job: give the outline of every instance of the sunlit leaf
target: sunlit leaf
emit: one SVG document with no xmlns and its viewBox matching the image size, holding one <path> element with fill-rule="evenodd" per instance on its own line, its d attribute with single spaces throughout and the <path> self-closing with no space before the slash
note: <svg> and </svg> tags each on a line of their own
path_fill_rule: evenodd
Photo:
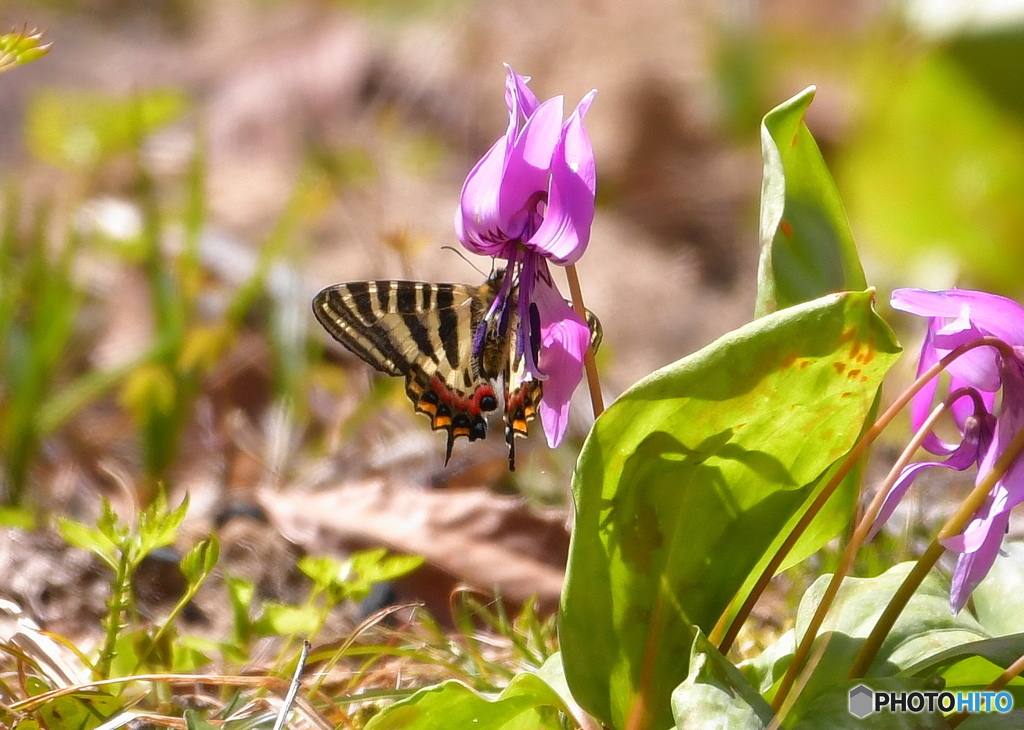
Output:
<svg viewBox="0 0 1024 730">
<path fill-rule="evenodd" d="M 832 295 L 761 318 L 689 357 L 652 374 L 624 393 L 598 420 L 585 443 L 574 477 L 576 516 L 562 606 L 560 637 L 567 679 L 581 706 L 607 724 L 620 728 L 641 702 L 654 729 L 671 725 L 669 694 L 689 675 L 686 660 L 694 640 L 694 623 L 708 633 L 750 574 L 764 561 L 821 485 L 821 477 L 853 447 L 872 408 L 882 377 L 900 352 L 887 325 L 873 312 L 871 292 Z M 817 534 L 818 547 L 832 535 Z"/>
<path fill-rule="evenodd" d="M 766 114 L 761 127 L 763 170 L 761 201 L 759 281 L 756 314 L 762 315 L 835 292 L 864 290 L 867 285 L 842 203 L 833 180 L 814 140 L 804 121 L 804 116 L 814 96 L 814 88 L 810 87 Z"/>
<path fill-rule="evenodd" d="M 545 727 L 558 727 L 557 711 L 567 711 L 558 695 L 536 674 L 522 673 L 513 678 L 508 687 L 497 698 L 487 699 L 460 682 L 450 681 L 418 691 L 408 698 L 388 707 L 367 723 L 366 730 L 447 730 L 451 728 L 473 728 L 477 730 L 534 730 Z"/>
<path fill-rule="evenodd" d="M 724 727 L 739 730 L 759 730 L 767 725 L 773 714 L 772 709 L 736 668 L 711 645 L 703 635 L 697 633 L 689 660 L 690 676 L 672 692 L 671 704 L 677 727 L 697 730 Z"/>
<path fill-rule="evenodd" d="M 814 672 L 803 687 L 790 716 L 794 720 L 801 717 L 814 718 L 817 696 L 832 694 L 836 686 L 844 683 L 855 656 L 911 568 L 912 564 L 901 564 L 874 578 L 846 578 L 816 642 Z M 868 671 L 868 679 L 900 675 L 946 649 L 988 638 L 976 620 L 965 611 L 954 617 L 949 609 L 949 580 L 933 571 L 924 581 L 904 609 Z M 820 577 L 804 596 L 797 614 L 796 636 L 801 636 L 820 600 L 830 576 Z M 775 686 L 789 661 L 776 659 L 764 683 Z M 920 675 L 927 679 L 933 672 L 924 672 Z M 774 687 L 766 692 L 769 697 L 774 694 Z"/>
</svg>

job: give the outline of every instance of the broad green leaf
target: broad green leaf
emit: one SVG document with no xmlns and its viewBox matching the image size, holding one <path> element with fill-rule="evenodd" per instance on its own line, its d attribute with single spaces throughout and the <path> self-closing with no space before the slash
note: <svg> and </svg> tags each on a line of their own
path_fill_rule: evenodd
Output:
<svg viewBox="0 0 1024 730">
<path fill-rule="evenodd" d="M 39 714 L 48 728 L 74 728 L 78 730 L 89 730 L 100 725 L 118 712 L 123 706 L 123 700 L 108 693 L 100 691 L 83 691 L 59 697 L 47 702 L 38 709 Z"/>
<path fill-rule="evenodd" d="M 847 578 L 843 583 L 816 642 L 815 656 L 823 641 L 827 643 L 791 714 L 793 718 L 810 716 L 816 698 L 834 691 L 835 684 L 844 682 L 859 649 L 913 565 L 905 562 L 874 578 Z M 962 644 L 988 638 L 975 619 L 966 612 L 952 616 L 949 605 L 949 580 L 933 571 L 916 591 L 885 640 L 868 672 L 868 678 L 899 676 L 927 658 Z M 797 614 L 796 636 L 802 636 L 831 576 L 825 575 L 818 579 L 804 596 Z M 776 665 L 779 678 L 788 663 L 783 661 Z M 928 672 L 916 671 L 913 673 L 927 676 Z"/>
<path fill-rule="evenodd" d="M 1024 726 L 1024 709 L 1017 709 L 1005 714 L 977 714 L 969 716 L 965 721 L 958 726 L 958 730 L 1018 730 Z"/>
<path fill-rule="evenodd" d="M 715 730 L 722 727 L 738 730 L 759 730 L 767 725 L 774 713 L 769 705 L 746 679 L 703 635 L 697 633 L 689 660 L 690 676 L 672 692 L 671 705 L 678 730 Z"/>
<path fill-rule="evenodd" d="M 572 709 L 574 715 L 579 711 L 578 704 L 572 695 L 565 677 L 565 673 L 560 652 L 555 652 L 537 669 L 536 674 L 543 680 L 557 693 L 566 707 Z"/>
<path fill-rule="evenodd" d="M 621 728 L 639 703 L 647 709 L 647 722 L 633 727 L 666 727 L 673 723 L 668 700 L 673 689 L 688 676 L 687 657 L 694 639 L 694 623 L 708 633 L 752 571 L 761 564 L 821 485 L 821 477 L 854 446 L 872 407 L 881 379 L 900 351 L 887 325 L 873 312 L 871 292 L 836 294 L 764 317 L 640 381 L 623 395 L 598 419 L 582 450 L 574 477 L 576 518 L 562 603 L 560 637 L 567 680 L 581 706 L 606 724 Z M 821 534 L 818 547 L 831 536 Z"/>
<path fill-rule="evenodd" d="M 903 675 L 923 677 L 938 676 L 944 680 L 947 688 L 983 689 L 1002 674 L 1004 670 L 1024 655 L 1024 634 L 1013 635 L 956 644 L 945 650 L 932 653 L 922 660 L 902 669 Z M 1019 696 L 1015 704 L 1019 706 L 1024 698 L 1024 678 L 1016 677 L 1007 689 Z"/>
<path fill-rule="evenodd" d="M 862 684 L 876 691 L 907 692 L 941 689 L 935 683 L 916 678 L 873 678 L 865 680 L 847 680 L 832 684 L 827 690 L 815 698 L 799 722 L 791 725 L 792 715 L 787 720 L 786 727 L 795 730 L 947 730 L 951 726 L 939 711 L 915 713 L 879 711 L 860 719 L 849 712 L 849 690 Z"/>
<path fill-rule="evenodd" d="M 1004 541 L 1001 550 L 988 574 L 972 593 L 972 601 L 974 612 L 982 626 L 993 636 L 1003 636 L 1009 634 L 1019 634 L 1024 632 L 1024 613 L 1020 609 L 1019 602 L 1020 596 L 1024 594 L 1024 543 Z"/>
<path fill-rule="evenodd" d="M 814 96 L 814 86 L 809 88 L 769 112 L 764 118 L 761 129 L 763 165 L 760 224 L 760 255 L 756 312 L 759 316 L 835 292 L 864 290 L 867 286 L 844 209 L 835 185 L 818 148 L 804 121 L 804 115 Z"/>
<path fill-rule="evenodd" d="M 559 695 L 536 674 L 523 673 L 515 676 L 506 689 L 495 699 L 487 699 L 463 684 L 454 680 L 420 690 L 408 698 L 386 708 L 367 723 L 366 730 L 447 730 L 451 728 L 472 728 L 476 730 L 534 730 L 547 727 L 558 728 L 557 712 L 568 712 Z"/>
</svg>

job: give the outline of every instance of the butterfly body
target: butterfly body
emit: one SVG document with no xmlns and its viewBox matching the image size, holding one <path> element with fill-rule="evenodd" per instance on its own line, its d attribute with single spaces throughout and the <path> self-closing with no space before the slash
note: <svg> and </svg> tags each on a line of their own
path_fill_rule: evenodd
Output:
<svg viewBox="0 0 1024 730">
<path fill-rule="evenodd" d="M 406 392 L 416 411 L 429 417 L 432 429 L 447 431 L 446 464 L 450 457 L 454 440 L 461 436 L 473 441 L 487 437 L 487 414 L 498 408 L 497 388 L 500 380 L 505 404 L 506 439 L 510 448 L 510 468 L 514 469 L 514 436 L 525 436 L 541 397 L 542 383 L 526 376 L 521 351 L 517 356 L 515 299 L 503 318 L 490 312 L 504 279 L 504 271 L 498 271 L 478 288 L 469 285 L 386 280 L 337 284 L 322 290 L 313 300 L 314 315 L 332 336 L 368 364 L 389 375 L 406 377 Z M 517 295 L 513 287 L 509 297 Z"/>
</svg>

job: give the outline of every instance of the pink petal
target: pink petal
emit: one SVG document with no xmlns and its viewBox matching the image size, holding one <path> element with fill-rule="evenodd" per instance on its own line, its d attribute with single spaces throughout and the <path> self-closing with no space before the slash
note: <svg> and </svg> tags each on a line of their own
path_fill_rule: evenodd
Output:
<svg viewBox="0 0 1024 730">
<path fill-rule="evenodd" d="M 575 263 L 584 253 L 588 243 L 595 210 L 596 170 L 592 146 L 583 124 L 583 117 L 591 104 L 595 91 L 591 91 L 579 104 L 564 126 L 562 134 L 551 160 L 551 176 L 547 208 L 542 224 L 525 245 L 557 264 L 564 265 Z"/>
<path fill-rule="evenodd" d="M 905 467 L 887 495 L 869 533 L 868 539 L 872 538 L 889 518 L 909 488 L 923 470 L 932 467 L 942 467 L 962 471 L 978 462 L 981 451 L 990 445 L 992 424 L 994 417 L 987 413 L 978 415 L 973 428 L 964 434 L 964 437 L 944 462 L 915 462 Z"/>
<path fill-rule="evenodd" d="M 539 105 L 538 99 L 526 85 L 530 81 L 530 77 L 517 75 L 509 64 L 504 64 L 508 74 L 506 85 L 506 103 L 511 110 L 515 105 L 527 119 L 535 112 Z"/>
<path fill-rule="evenodd" d="M 502 220 L 507 222 L 504 229 L 509 238 L 518 238 L 532 234 L 532 230 L 527 229 L 537 211 L 537 201 L 547 192 L 552 156 L 559 141 L 562 122 L 562 97 L 554 97 L 540 105 L 529 118 L 509 152 L 508 161 L 497 191 Z"/>
<path fill-rule="evenodd" d="M 994 335 L 1012 345 L 1024 345 L 1024 307 L 1012 300 L 985 292 L 960 289 L 953 289 L 936 292 L 910 288 L 894 290 L 891 303 L 894 308 L 921 316 L 959 318 L 965 306 L 969 308 L 969 319 L 973 325 Z"/>
<path fill-rule="evenodd" d="M 541 345 L 538 367 L 545 377 L 542 399 L 539 408 L 540 416 L 549 446 L 553 448 L 560 443 L 566 430 L 571 397 L 582 378 L 584 355 L 590 340 L 589 327 L 576 314 L 550 282 L 538 278 L 533 299 L 538 307 L 541 325 Z"/>
<path fill-rule="evenodd" d="M 972 591 L 988 573 L 997 557 L 1009 518 L 1009 513 L 1003 513 L 993 525 L 984 542 L 973 552 L 964 552 L 960 554 L 953 574 L 950 600 L 952 609 L 955 613 L 960 611 L 966 603 Z"/>
<path fill-rule="evenodd" d="M 507 240 L 507 236 L 502 235 L 506 222 L 501 216 L 500 197 L 501 186 L 516 133 L 514 112 L 510 112 L 509 125 L 505 135 L 500 138 L 477 163 L 466 178 L 461 194 L 460 205 L 455 214 L 455 230 L 460 242 L 472 252 L 484 255 L 496 255 Z"/>
</svg>

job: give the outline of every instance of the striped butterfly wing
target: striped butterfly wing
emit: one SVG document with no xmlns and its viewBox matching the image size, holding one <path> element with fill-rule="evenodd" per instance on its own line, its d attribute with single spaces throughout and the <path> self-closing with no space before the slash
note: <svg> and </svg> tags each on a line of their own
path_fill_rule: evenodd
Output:
<svg viewBox="0 0 1024 730">
<path fill-rule="evenodd" d="M 473 356 L 473 337 L 497 293 L 501 278 L 500 272 L 479 287 L 456 284 L 438 284 L 404 281 L 373 281 L 338 284 L 323 290 L 313 299 L 313 311 L 318 320 L 335 339 L 370 365 L 385 373 L 406 378 L 406 392 L 416 411 L 430 417 L 432 429 L 447 431 L 446 462 L 450 459 L 455 438 L 465 436 L 471 441 L 485 437 L 487 430 L 486 413 L 498 407 L 492 382 L 494 374 L 482 372 L 480 362 Z"/>
<path fill-rule="evenodd" d="M 509 353 L 504 373 L 504 409 L 505 439 L 509 449 L 509 468 L 514 472 L 515 450 L 515 438 L 528 436 L 528 425 L 537 415 L 543 393 L 543 382 L 532 378 L 527 374 L 524 354 L 517 347 L 515 332 L 510 334 L 508 347 Z M 595 353 L 599 347 L 603 337 L 603 331 L 599 319 L 587 308 L 585 318 L 590 330 L 590 347 Z"/>
</svg>

